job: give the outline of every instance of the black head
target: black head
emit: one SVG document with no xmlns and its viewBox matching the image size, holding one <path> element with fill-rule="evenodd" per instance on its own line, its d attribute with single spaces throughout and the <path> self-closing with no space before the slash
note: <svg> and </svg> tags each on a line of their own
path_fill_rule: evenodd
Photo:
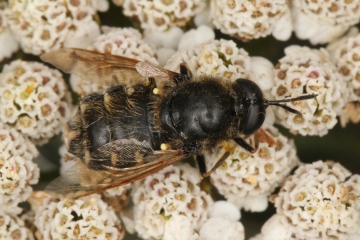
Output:
<svg viewBox="0 0 360 240">
<path fill-rule="evenodd" d="M 300 115 L 302 114 L 300 112 L 281 103 L 284 102 L 289 102 L 309 99 L 314 98 L 318 95 L 314 94 L 310 95 L 305 95 L 295 98 L 291 98 L 280 100 L 268 100 L 264 99 L 263 94 L 259 86 L 254 82 L 250 80 L 246 79 L 237 79 L 234 84 L 234 89 L 239 93 L 237 101 L 235 108 L 236 113 L 240 118 L 240 123 L 239 130 L 241 134 L 247 135 L 251 135 L 262 126 L 265 120 L 266 114 L 266 109 L 269 105 L 273 105 L 281 107 L 292 113 Z"/>
</svg>

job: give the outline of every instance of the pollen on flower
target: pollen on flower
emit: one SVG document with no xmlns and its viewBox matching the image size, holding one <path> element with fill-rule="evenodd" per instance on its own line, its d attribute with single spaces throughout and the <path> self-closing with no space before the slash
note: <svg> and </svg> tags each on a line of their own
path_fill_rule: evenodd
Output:
<svg viewBox="0 0 360 240">
<path fill-rule="evenodd" d="M 101 200 L 100 195 L 92 195 L 90 196 L 81 198 L 76 200 L 70 199 L 63 199 L 61 200 L 48 197 L 44 199 L 42 204 L 36 212 L 35 219 L 35 224 L 41 234 L 43 239 L 60 239 L 64 238 L 75 239 L 123 239 L 125 231 L 120 221 L 111 207 Z"/>
<path fill-rule="evenodd" d="M 128 57 L 129 58 L 133 58 L 142 61 L 146 61 L 156 65 L 158 65 L 155 48 L 144 41 L 141 34 L 138 30 L 131 28 L 123 28 L 103 27 L 102 29 L 104 33 L 96 38 L 91 45 L 87 47 L 90 50 L 102 53 Z M 115 81 L 111 82 L 106 82 L 102 84 L 92 83 L 86 82 L 86 79 L 82 79 L 74 75 L 72 75 L 70 79 L 71 86 L 76 92 L 82 96 L 84 96 L 94 92 L 102 92 L 108 88 L 120 84 L 120 83 Z M 121 84 L 133 84 L 134 79 L 130 78 L 125 79 L 121 79 Z"/>
<path fill-rule="evenodd" d="M 43 144 L 60 131 L 65 121 L 68 117 L 70 113 L 70 106 L 71 98 L 66 89 L 66 85 L 60 72 L 49 68 L 41 63 L 33 62 L 26 62 L 17 60 L 5 66 L 0 77 L 0 121 L 9 126 L 14 127 L 34 141 L 38 144 Z"/>
<path fill-rule="evenodd" d="M 100 34 L 99 26 L 94 19 L 97 10 L 106 10 L 106 4 L 104 0 L 98 1 L 89 1 L 85 0 L 73 1 L 69 0 L 59 1 L 44 0 L 34 1 L 27 0 L 23 1 L 12 0 L 5 12 L 9 26 L 24 52 L 40 55 L 42 53 L 65 46 L 82 47 L 90 43 L 91 39 Z"/>
<path fill-rule="evenodd" d="M 155 29 L 160 31 L 164 31 L 174 26 L 183 27 L 190 24 L 195 15 L 199 13 L 204 10 L 206 6 L 206 2 L 202 0 L 196 0 L 192 1 L 188 0 L 155 1 L 140 0 L 124 0 L 122 5 L 124 14 L 140 22 L 142 29 Z"/>
<path fill-rule="evenodd" d="M 321 136 L 327 134 L 328 130 L 333 128 L 337 122 L 336 116 L 340 114 L 347 100 L 347 96 L 346 83 L 339 78 L 335 65 L 332 62 L 329 55 L 325 49 L 316 50 L 305 47 L 291 46 L 285 49 L 286 56 L 279 60 L 275 68 L 275 84 L 272 90 L 273 97 L 278 100 L 290 97 L 298 97 L 305 94 L 318 94 L 316 98 L 303 101 L 298 101 L 286 103 L 286 105 L 300 111 L 303 115 L 295 115 L 282 108 L 273 108 L 277 117 L 282 125 L 290 129 L 292 133 L 299 133 L 302 135 L 317 135 Z"/>
<path fill-rule="evenodd" d="M 339 164 L 331 161 L 318 161 L 311 164 L 302 165 L 296 170 L 294 174 L 287 179 L 275 199 L 275 206 L 277 209 L 278 223 L 284 226 L 291 235 L 298 239 L 314 239 L 323 238 L 346 239 L 357 232 L 360 220 L 359 209 L 360 211 L 360 176 L 356 174 L 352 175 L 349 171 Z M 271 229 L 264 229 L 261 234 L 267 235 L 267 231 L 271 231 Z"/>
<path fill-rule="evenodd" d="M 263 1 L 237 1 L 216 0 L 212 1 L 210 9 L 215 27 L 220 29 L 224 33 L 235 37 L 245 41 L 262 37 L 272 34 L 279 40 L 286 40 L 291 36 L 292 28 L 289 5 L 288 1 L 284 0 L 279 0 L 273 1 L 269 0 Z"/>
<path fill-rule="evenodd" d="M 267 198 L 275 188 L 279 186 L 284 179 L 299 162 L 293 142 L 279 133 L 277 129 L 273 127 L 260 130 L 251 137 L 246 140 L 250 145 L 257 146 L 257 150 L 254 154 L 250 154 L 245 150 L 236 144 L 232 142 L 234 149 L 230 151 L 230 155 L 224 162 L 225 167 L 218 168 L 215 172 L 210 175 L 211 181 L 221 194 L 230 202 L 234 204 L 239 208 L 243 208 L 252 211 L 262 211 L 266 209 L 267 205 Z M 222 146 L 213 153 L 205 155 L 208 167 L 213 166 L 223 155 L 225 151 Z"/>
<path fill-rule="evenodd" d="M 170 166 L 146 178 L 142 181 L 136 182 L 133 191 L 134 213 L 135 228 L 140 237 L 147 239 L 150 238 L 160 238 L 175 239 L 170 237 L 181 233 L 184 239 L 191 239 L 191 237 L 197 235 L 201 225 L 205 222 L 208 217 L 208 212 L 213 202 L 210 196 L 200 189 L 200 177 L 197 170 L 186 164 Z M 179 229 L 177 225 L 181 224 L 184 228 Z"/>
<path fill-rule="evenodd" d="M 32 161 L 38 154 L 37 150 L 31 141 L 18 132 L 13 128 L 5 128 L 7 127 L 0 122 L 0 199 L 0 203 L 2 207 L 2 211 L 8 212 L 13 214 L 22 211 L 16 206 L 21 202 L 25 201 L 30 195 L 32 191 L 31 185 L 36 184 L 39 178 L 39 167 Z"/>
</svg>

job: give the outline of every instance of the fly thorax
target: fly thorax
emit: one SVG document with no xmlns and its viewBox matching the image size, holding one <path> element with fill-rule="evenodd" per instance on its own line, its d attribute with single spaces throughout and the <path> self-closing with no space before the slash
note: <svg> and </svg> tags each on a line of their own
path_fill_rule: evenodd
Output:
<svg viewBox="0 0 360 240">
<path fill-rule="evenodd" d="M 226 134 L 226 131 L 229 126 L 234 115 L 234 103 L 226 88 L 221 84 L 215 81 L 205 81 L 203 82 L 191 82 L 179 87 L 172 95 L 168 102 L 169 118 L 172 126 L 180 137 L 185 140 L 196 141 L 213 137 L 216 138 L 220 137 Z"/>
</svg>

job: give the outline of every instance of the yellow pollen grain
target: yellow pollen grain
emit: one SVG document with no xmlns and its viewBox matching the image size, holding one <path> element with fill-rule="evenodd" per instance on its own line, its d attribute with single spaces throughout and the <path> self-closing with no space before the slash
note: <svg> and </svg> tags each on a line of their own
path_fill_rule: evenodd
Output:
<svg viewBox="0 0 360 240">
<path fill-rule="evenodd" d="M 153 94 L 158 95 L 160 94 L 160 90 L 158 88 L 154 88 L 153 90 Z"/>
<path fill-rule="evenodd" d="M 35 85 L 33 82 L 29 84 L 29 85 L 25 90 L 25 94 L 28 96 L 32 93 L 35 87 Z"/>
<path fill-rule="evenodd" d="M 255 177 L 253 176 L 249 176 L 245 178 L 247 179 L 246 180 L 252 184 L 253 186 L 257 186 L 257 182 Z"/>
<path fill-rule="evenodd" d="M 160 146 L 160 149 L 163 151 L 168 150 L 170 148 L 169 144 L 162 143 Z"/>
</svg>

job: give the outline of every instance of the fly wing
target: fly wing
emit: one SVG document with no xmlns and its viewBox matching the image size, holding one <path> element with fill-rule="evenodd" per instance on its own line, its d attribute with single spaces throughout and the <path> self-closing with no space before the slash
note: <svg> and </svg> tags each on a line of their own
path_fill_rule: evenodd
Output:
<svg viewBox="0 0 360 240">
<path fill-rule="evenodd" d="M 102 147 L 100 152 L 104 154 L 120 154 L 114 162 L 105 160 L 106 158 L 99 159 L 95 158 L 90 160 L 90 164 L 86 165 L 79 159 L 65 174 L 52 181 L 45 190 L 52 195 L 59 196 L 65 196 L 71 198 L 76 198 L 94 193 L 98 193 L 114 187 L 121 186 L 143 178 L 164 168 L 183 158 L 188 157 L 182 150 L 153 151 L 144 143 L 133 139 L 129 139 L 123 145 L 117 146 L 113 144 L 107 144 Z M 133 166 L 125 167 L 129 165 Z"/>
<path fill-rule="evenodd" d="M 136 79 L 149 77 L 160 78 L 167 78 L 172 79 L 180 74 L 165 69 L 147 62 L 143 62 L 133 59 L 121 56 L 99 53 L 98 52 L 81 49 L 71 48 L 62 48 L 43 54 L 41 57 L 42 60 L 51 64 L 60 69 L 64 72 L 73 74 L 87 81 L 94 83 L 115 83 L 119 84 L 130 79 Z"/>
</svg>

